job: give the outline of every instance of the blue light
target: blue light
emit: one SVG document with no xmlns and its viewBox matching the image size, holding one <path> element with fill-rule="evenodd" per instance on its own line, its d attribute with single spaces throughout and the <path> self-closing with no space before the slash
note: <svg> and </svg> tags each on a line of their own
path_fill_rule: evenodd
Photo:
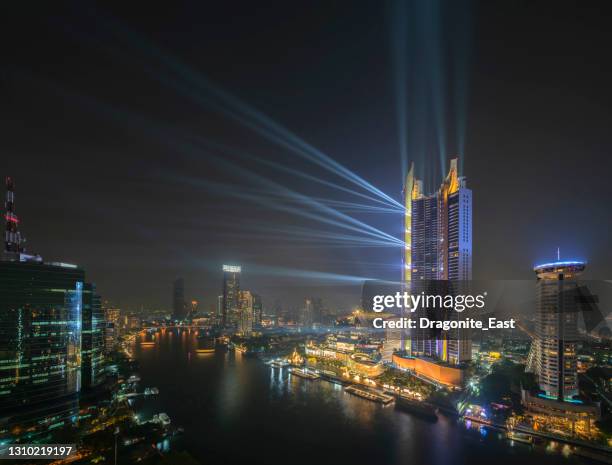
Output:
<svg viewBox="0 0 612 465">
<path fill-rule="evenodd" d="M 535 264 L 534 270 L 536 269 L 552 267 L 563 266 L 583 265 L 587 265 L 585 261 L 577 260 L 570 260 L 566 261 L 558 261 L 536 265 Z"/>
<path fill-rule="evenodd" d="M 576 404 L 583 404 L 584 402 L 580 400 L 576 399 L 568 398 L 564 398 L 564 402 Z M 538 397 L 543 398 L 548 400 L 552 400 L 557 401 L 558 399 L 557 397 L 544 394 L 540 393 L 539 395 L 538 393 Z"/>
</svg>

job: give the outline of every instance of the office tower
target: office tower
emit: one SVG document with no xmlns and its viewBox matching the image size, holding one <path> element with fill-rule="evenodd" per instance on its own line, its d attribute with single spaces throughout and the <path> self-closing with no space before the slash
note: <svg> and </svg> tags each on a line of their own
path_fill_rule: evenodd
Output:
<svg viewBox="0 0 612 465">
<path fill-rule="evenodd" d="M 247 290 L 239 291 L 238 303 L 237 328 L 239 333 L 245 336 L 250 336 L 253 330 L 254 304 L 254 294 Z"/>
<path fill-rule="evenodd" d="M 39 434 L 46 434 L 50 424 L 55 428 L 78 421 L 78 395 L 83 389 L 92 388 L 104 382 L 104 317 L 94 285 L 86 282 L 84 270 L 72 264 L 56 262 L 44 263 L 40 256 L 26 254 L 22 246 L 23 241 L 16 227 L 18 223 L 14 210 L 13 184 L 9 177 L 7 181 L 7 196 L 5 217 L 8 223 L 5 238 L 5 252 L 0 263 L 0 409 L 3 413 L 3 428 L 8 431 L 27 431 L 29 440 Z M 12 430 L 11 424 L 19 424 L 19 428 Z"/>
<path fill-rule="evenodd" d="M 102 310 L 104 314 L 104 319 L 107 323 L 111 323 L 117 332 L 120 330 L 121 322 L 121 309 L 112 307 L 107 307 L 103 305 Z M 105 303 L 108 304 L 108 302 Z"/>
<path fill-rule="evenodd" d="M 404 192 L 406 209 L 405 234 L 406 246 L 404 256 L 403 279 L 405 290 L 415 294 L 423 292 L 427 294 L 459 294 L 465 281 L 471 280 L 472 270 L 472 192 L 467 187 L 465 178 L 460 176 L 458 170 L 458 159 L 451 159 L 449 172 L 438 190 L 434 194 L 428 195 L 423 194 L 423 183 L 414 176 L 414 166 L 410 167 Z M 453 330 L 446 332 L 434 331 L 419 328 L 404 336 L 405 340 L 410 337 L 409 343 L 404 342 L 404 348 L 410 348 L 412 355 L 428 357 L 455 365 L 471 359 L 471 346 L 469 335 L 463 330 Z M 451 309 L 446 310 L 440 309 L 430 310 L 420 309 L 413 316 L 418 317 L 434 316 L 438 319 L 455 319 L 459 317 L 458 313 Z"/>
<path fill-rule="evenodd" d="M 109 355 L 114 349 L 118 340 L 118 323 L 109 322 L 107 321 L 105 325 L 104 332 L 104 352 Z"/>
<path fill-rule="evenodd" d="M 314 325 L 319 325 L 323 323 L 325 318 L 325 311 L 323 305 L 322 299 L 318 297 L 307 297 L 304 302 L 304 306 L 301 311 L 300 320 L 303 326 L 311 328 Z"/>
<path fill-rule="evenodd" d="M 307 328 L 312 328 L 313 323 L 314 319 L 314 307 L 312 298 L 307 298 L 304 303 L 304 307 L 302 311 L 302 325 Z"/>
<path fill-rule="evenodd" d="M 126 326 L 128 330 L 140 330 L 142 327 L 142 323 L 141 318 L 136 315 L 131 315 L 126 317 Z"/>
<path fill-rule="evenodd" d="M 536 288 L 536 302 L 535 335 L 528 358 L 527 370 L 537 375 L 540 388 L 546 395 L 559 401 L 570 400 L 578 393 L 577 356 L 578 328 L 577 330 L 579 286 L 576 278 L 585 270 L 586 263 L 579 261 L 558 261 L 551 263 L 537 265 L 534 269 L 537 277 Z"/>
<path fill-rule="evenodd" d="M 261 327 L 263 315 L 263 306 L 261 296 L 258 294 L 253 293 L 253 326 Z"/>
<path fill-rule="evenodd" d="M 107 322 L 112 323 L 116 325 L 120 324 L 119 323 L 121 311 L 119 308 L 114 308 L 104 307 L 103 305 L 104 318 Z"/>
<path fill-rule="evenodd" d="M 107 307 L 108 303 L 106 301 L 102 307 L 105 321 L 104 332 L 104 349 L 106 354 L 111 353 L 118 341 L 120 330 L 120 309 Z"/>
<path fill-rule="evenodd" d="M 317 297 L 312 297 L 314 298 L 311 298 L 312 303 L 313 317 L 313 323 L 316 324 L 322 324 L 324 310 L 323 309 L 323 303 L 321 298 Z"/>
<path fill-rule="evenodd" d="M 173 284 L 173 319 L 180 321 L 184 319 L 186 315 L 186 307 L 184 293 L 184 282 L 183 278 L 177 278 Z"/>
<path fill-rule="evenodd" d="M 199 307 L 199 302 L 196 300 L 192 300 L 191 303 L 190 313 L 192 316 L 196 314 L 197 314 Z"/>
<path fill-rule="evenodd" d="M 83 386 L 86 388 L 92 388 L 101 384 L 105 381 L 105 359 L 104 355 L 105 343 L 105 328 L 106 324 L 102 310 L 100 297 L 96 292 L 96 288 L 94 284 L 85 283 L 83 287 L 82 328 L 82 349 L 81 353 L 82 359 L 82 374 Z"/>
<path fill-rule="evenodd" d="M 223 265 L 223 291 L 222 314 L 221 327 L 235 327 L 237 323 L 238 309 L 238 303 L 240 288 L 240 281 L 241 267 L 232 265 Z"/>
<path fill-rule="evenodd" d="M 23 425 L 34 425 L 32 431 L 36 431 L 39 425 L 45 425 L 44 420 L 53 418 L 56 425 L 66 424 L 78 411 L 77 397 L 82 388 L 82 322 L 84 279 L 84 271 L 74 265 L 11 261 L 1 261 L 0 266 L 0 410 L 9 426 L 14 422 Z"/>
</svg>

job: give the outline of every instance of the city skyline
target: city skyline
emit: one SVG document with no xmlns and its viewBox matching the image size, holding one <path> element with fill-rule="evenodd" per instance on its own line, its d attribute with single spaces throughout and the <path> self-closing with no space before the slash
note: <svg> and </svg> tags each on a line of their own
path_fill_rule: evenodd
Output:
<svg viewBox="0 0 612 465">
<path fill-rule="evenodd" d="M 603 6 L 560 1 L 397 0 L 347 3 L 316 0 L 302 3 L 124 2 L 6 5 L 6 53 L 0 71 L 2 106 L 3 251 L 0 255 L 0 458 L 82 465 L 101 463 L 154 465 L 257 462 L 273 464 L 489 464 L 585 465 L 612 458 L 612 263 L 609 173 L 612 169 L 612 62 L 608 59 L 612 33 Z"/>
</svg>

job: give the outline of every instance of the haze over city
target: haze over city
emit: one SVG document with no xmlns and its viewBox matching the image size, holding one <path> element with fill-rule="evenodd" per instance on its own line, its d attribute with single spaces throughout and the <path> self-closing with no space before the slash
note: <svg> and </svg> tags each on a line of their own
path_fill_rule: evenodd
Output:
<svg viewBox="0 0 612 465">
<path fill-rule="evenodd" d="M 401 240 L 402 211 L 368 188 L 373 187 L 400 204 L 406 167 L 414 160 L 430 192 L 439 185 L 451 156 L 458 155 L 474 196 L 474 278 L 533 279 L 533 264 L 554 258 L 558 246 L 563 257 L 587 260 L 589 277 L 600 279 L 612 277 L 608 233 L 612 219 L 605 199 L 610 197 L 610 63 L 606 58 L 610 32 L 605 15 L 597 15 L 595 5 L 576 13 L 571 3 L 475 2 L 461 5 L 370 3 L 243 4 L 238 12 L 233 5 L 133 5 L 112 2 L 104 5 L 41 5 L 35 12 L 18 5 L 4 6 L 14 19 L 2 32 L 12 39 L 3 68 L 3 174 L 14 177 L 22 232 L 28 239 L 28 248 L 50 259 L 79 263 L 108 299 L 129 307 L 171 307 L 171 281 L 183 275 L 188 294 L 211 307 L 220 291 L 222 263 L 242 264 L 244 281 L 271 302 L 278 298 L 293 306 L 315 290 L 332 304 L 347 309 L 359 301 L 353 278 L 400 279 L 401 247 L 397 244 L 367 244 L 373 237 L 297 213 L 307 211 L 344 224 L 348 221 L 294 197 L 299 194 Z M 308 160 L 299 150 L 329 156 L 326 162 Z M 383 205 L 347 192 L 346 188 L 383 201 Z M 403 7 L 410 21 L 397 23 Z M 362 244 L 346 239 L 346 234 L 363 238 Z"/>
</svg>

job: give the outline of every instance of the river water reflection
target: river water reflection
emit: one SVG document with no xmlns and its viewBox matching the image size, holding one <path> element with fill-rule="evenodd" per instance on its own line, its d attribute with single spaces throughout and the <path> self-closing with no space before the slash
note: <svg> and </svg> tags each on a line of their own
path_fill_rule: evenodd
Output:
<svg viewBox="0 0 612 465">
<path fill-rule="evenodd" d="M 155 413 L 166 412 L 174 424 L 185 428 L 183 441 L 190 452 L 204 464 L 241 464 L 245 463 L 279 465 L 306 464 L 440 464 L 485 463 L 523 465 L 567 464 L 586 463 L 577 456 L 564 457 L 562 444 L 546 448 L 510 443 L 498 432 L 481 428 L 468 429 L 457 419 L 440 416 L 436 423 L 347 394 L 342 387 L 325 381 L 311 381 L 290 375 L 287 369 L 271 368 L 259 360 L 231 352 L 195 354 L 195 333 L 176 329 L 158 333 L 155 337 L 156 345 L 148 347 L 135 346 L 135 355 L 140 364 L 142 387 L 154 386 L 160 389 L 159 398 L 142 404 L 141 416 L 150 416 Z"/>
</svg>

